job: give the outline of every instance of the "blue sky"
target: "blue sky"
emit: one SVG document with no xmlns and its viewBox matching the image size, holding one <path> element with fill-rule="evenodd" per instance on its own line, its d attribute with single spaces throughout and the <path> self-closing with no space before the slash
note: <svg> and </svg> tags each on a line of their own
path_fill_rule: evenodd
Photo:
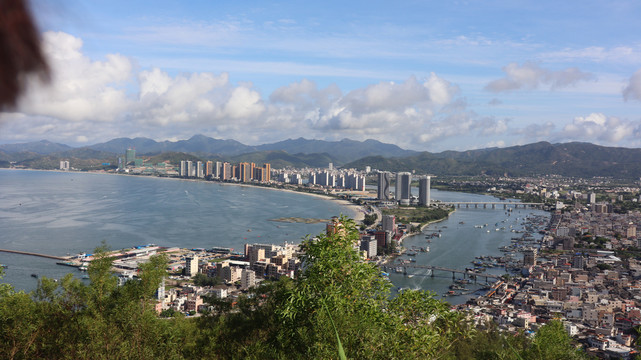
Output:
<svg viewBox="0 0 641 360">
<path fill-rule="evenodd" d="M 370 1 L 281 2 L 141 1 L 58 1 L 32 0 L 54 76 L 48 86 L 34 81 L 15 112 L 0 115 L 0 143 L 12 143 L 46 139 L 75 146 L 89 145 L 119 137 L 147 137 L 159 140 L 180 140 L 198 134 L 256 144 L 300 137 L 330 140 L 370 138 L 412 149 L 429 151 L 460 150 L 524 144 L 543 140 L 553 142 L 584 141 L 610 146 L 641 147 L 641 5 L 635 1 L 409 1 L 399 3 Z"/>
</svg>

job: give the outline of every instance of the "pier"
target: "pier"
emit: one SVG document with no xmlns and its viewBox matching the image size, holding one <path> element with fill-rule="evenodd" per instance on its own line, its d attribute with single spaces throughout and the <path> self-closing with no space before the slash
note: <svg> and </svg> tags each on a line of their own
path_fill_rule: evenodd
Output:
<svg viewBox="0 0 641 360">
<path fill-rule="evenodd" d="M 23 251 L 13 250 L 4 249 L 0 249 L 0 252 L 12 253 L 17 254 L 47 258 L 58 260 L 68 260 L 68 257 L 63 257 L 51 255 L 36 253 Z"/>
</svg>

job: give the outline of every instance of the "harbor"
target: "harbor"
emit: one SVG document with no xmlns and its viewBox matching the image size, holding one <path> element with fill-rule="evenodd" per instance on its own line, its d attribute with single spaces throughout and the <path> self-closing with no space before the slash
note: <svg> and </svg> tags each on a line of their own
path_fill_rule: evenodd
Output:
<svg viewBox="0 0 641 360">
<path fill-rule="evenodd" d="M 405 289 L 420 289 L 434 292 L 436 296 L 440 297 L 454 305 L 463 303 L 470 299 L 480 296 L 484 296 L 491 291 L 492 284 L 497 283 L 506 274 L 513 276 L 520 272 L 524 250 L 538 246 L 549 220 L 549 214 L 541 210 L 530 208 L 503 209 L 498 207 L 494 208 L 459 208 L 442 222 L 431 224 L 424 228 L 422 233 L 407 237 L 402 244 L 404 248 L 403 253 L 383 268 L 398 291 Z M 481 195 L 442 192 L 455 197 L 492 198 Z M 430 251 L 420 251 L 428 247 Z"/>
</svg>

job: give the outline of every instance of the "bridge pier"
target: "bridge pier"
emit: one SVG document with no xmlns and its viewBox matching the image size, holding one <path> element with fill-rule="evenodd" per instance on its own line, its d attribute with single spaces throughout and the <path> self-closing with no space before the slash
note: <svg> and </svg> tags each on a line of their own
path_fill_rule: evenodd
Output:
<svg viewBox="0 0 641 360">
<path fill-rule="evenodd" d="M 486 209 L 487 208 L 487 204 L 483 204 L 483 208 Z"/>
<path fill-rule="evenodd" d="M 492 209 L 495 209 L 496 208 L 496 204 L 492 204 Z"/>
<path fill-rule="evenodd" d="M 452 279 L 455 280 L 456 279 L 454 270 L 452 273 Z"/>
<path fill-rule="evenodd" d="M 505 209 L 507 209 L 507 204 L 504 204 L 503 207 Z"/>
</svg>

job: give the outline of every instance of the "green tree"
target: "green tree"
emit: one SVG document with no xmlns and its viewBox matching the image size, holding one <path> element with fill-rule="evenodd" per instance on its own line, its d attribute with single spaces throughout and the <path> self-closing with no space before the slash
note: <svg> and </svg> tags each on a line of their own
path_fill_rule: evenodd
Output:
<svg viewBox="0 0 641 360">
<path fill-rule="evenodd" d="M 552 320 L 547 323 L 538 330 L 531 345 L 524 353 L 526 359 L 550 359 L 567 360 L 580 359 L 584 357 L 583 353 L 579 352 L 571 343 L 571 339 L 565 330 L 562 322 L 558 320 Z"/>
<path fill-rule="evenodd" d="M 372 213 L 374 214 L 367 214 L 365 215 L 363 220 L 363 224 L 367 226 L 371 226 L 371 225 L 375 224 L 378 218 L 376 213 Z"/>
<path fill-rule="evenodd" d="M 207 276 L 206 274 L 198 273 L 192 279 L 193 283 L 198 286 L 215 286 L 219 284 L 220 282 L 218 278 L 216 277 Z"/>
</svg>

